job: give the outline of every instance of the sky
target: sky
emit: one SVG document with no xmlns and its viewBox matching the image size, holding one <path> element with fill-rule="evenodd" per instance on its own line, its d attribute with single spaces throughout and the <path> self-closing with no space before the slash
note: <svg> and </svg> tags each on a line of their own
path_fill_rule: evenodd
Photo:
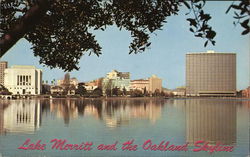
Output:
<svg viewBox="0 0 250 157">
<path fill-rule="evenodd" d="M 150 49 L 138 54 L 128 54 L 129 50 L 129 45 L 131 41 L 130 33 L 123 30 L 121 31 L 113 26 L 109 27 L 104 31 L 95 31 L 96 38 L 102 47 L 102 54 L 99 58 L 95 55 L 88 56 L 87 52 L 81 59 L 79 65 L 81 70 L 70 72 L 71 77 L 75 77 L 80 81 L 88 81 L 102 77 L 112 70 L 115 69 L 122 72 L 130 72 L 132 80 L 135 79 L 147 78 L 154 74 L 163 79 L 163 87 L 173 89 L 177 87 L 185 85 L 185 54 L 191 52 L 205 52 L 208 50 L 213 50 L 217 52 L 230 52 L 237 54 L 237 90 L 243 89 L 250 85 L 250 41 L 249 34 L 244 36 L 240 35 L 243 30 L 239 24 L 236 28 L 233 24 L 234 19 L 232 14 L 225 14 L 226 11 L 231 2 L 226 2 L 218 1 L 216 2 L 207 2 L 205 8 L 205 12 L 210 14 L 212 18 L 209 23 L 217 33 L 215 38 L 216 42 L 215 46 L 210 44 L 205 48 L 203 39 L 194 37 L 194 36 L 189 30 L 189 22 L 185 19 L 189 17 L 184 14 L 188 12 L 187 8 L 182 7 L 178 15 L 169 17 L 167 19 L 167 23 L 164 25 L 163 30 L 159 31 L 152 35 L 150 40 L 152 43 Z M 26 39 L 20 39 L 0 60 L 3 61 L 8 61 L 9 66 L 14 65 L 33 65 L 43 70 L 43 80 L 48 80 L 49 82 L 54 79 L 58 80 L 63 78 L 65 73 L 62 69 L 51 69 L 43 65 L 39 65 L 39 58 L 35 57 L 31 49 L 31 45 Z"/>
</svg>

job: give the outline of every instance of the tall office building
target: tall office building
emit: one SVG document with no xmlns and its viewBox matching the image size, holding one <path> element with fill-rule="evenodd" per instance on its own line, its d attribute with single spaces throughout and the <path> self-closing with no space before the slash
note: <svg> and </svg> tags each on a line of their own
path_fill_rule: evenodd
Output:
<svg viewBox="0 0 250 157">
<path fill-rule="evenodd" d="M 8 65 L 8 62 L 4 61 L 0 61 L 0 84 L 3 85 L 4 85 L 4 72 Z"/>
<path fill-rule="evenodd" d="M 209 51 L 206 53 L 190 53 L 186 54 L 186 95 L 189 96 L 236 96 L 236 53 L 216 53 L 213 51 Z"/>
<path fill-rule="evenodd" d="M 5 77 L 4 86 L 13 94 L 18 94 L 22 95 L 29 94 L 34 95 L 41 94 L 42 78 L 42 71 L 39 69 L 37 69 L 33 66 L 24 66 L 18 65 L 20 66 L 12 66 L 11 68 L 5 69 Z"/>
</svg>

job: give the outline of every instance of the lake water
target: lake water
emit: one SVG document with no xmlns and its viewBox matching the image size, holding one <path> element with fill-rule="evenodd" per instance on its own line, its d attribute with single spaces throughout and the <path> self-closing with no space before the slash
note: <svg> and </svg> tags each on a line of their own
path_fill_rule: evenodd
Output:
<svg viewBox="0 0 250 157">
<path fill-rule="evenodd" d="M 160 157 L 168 156 L 179 157 L 183 156 L 188 157 L 249 157 L 249 146 L 250 104 L 250 100 L 228 99 L 126 99 L 100 100 L 61 99 L 39 99 L 35 100 L 0 100 L 0 157 L 59 157 L 66 156 L 81 157 L 99 157 L 103 156 L 110 157 L 149 157 L 153 156 Z M 68 140 L 65 144 L 81 144 L 92 143 L 91 150 L 68 150 L 52 149 L 52 139 Z M 194 145 L 198 141 L 206 141 L 211 147 L 219 144 L 233 148 L 232 152 L 216 152 L 210 153 L 206 151 L 202 151 L 194 152 L 193 149 L 201 148 Z M 168 140 L 170 145 L 184 145 L 188 143 L 186 147 L 188 151 L 173 151 L 149 150 L 154 143 L 158 145 L 163 141 L 164 145 Z M 34 143 L 41 140 L 40 144 L 46 144 L 43 150 L 27 150 L 19 149 L 27 139 L 30 139 L 29 144 Z M 130 148 L 135 150 L 122 150 L 123 142 L 134 140 Z M 104 147 L 100 144 L 110 145 L 114 147 Z M 117 150 L 97 150 L 100 149 L 108 148 Z M 143 146 L 144 142 L 149 140 L 149 142 Z M 22 147 L 27 147 L 27 144 Z"/>
</svg>

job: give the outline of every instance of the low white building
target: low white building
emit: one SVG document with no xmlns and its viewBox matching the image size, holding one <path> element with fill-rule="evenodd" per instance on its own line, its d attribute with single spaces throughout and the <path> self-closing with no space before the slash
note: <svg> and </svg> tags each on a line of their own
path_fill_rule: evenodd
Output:
<svg viewBox="0 0 250 157">
<path fill-rule="evenodd" d="M 16 65 L 6 69 L 5 70 L 5 74 L 4 85 L 12 94 L 29 95 L 37 95 L 41 94 L 42 86 L 42 71 L 39 69 L 37 69 L 33 66 L 26 66 Z"/>
</svg>

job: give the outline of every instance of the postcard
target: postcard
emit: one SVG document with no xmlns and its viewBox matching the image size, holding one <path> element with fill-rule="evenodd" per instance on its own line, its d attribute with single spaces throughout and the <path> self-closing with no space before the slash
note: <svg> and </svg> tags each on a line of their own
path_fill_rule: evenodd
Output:
<svg viewBox="0 0 250 157">
<path fill-rule="evenodd" d="M 249 123 L 250 113 L 250 80 L 249 1 L 169 0 L 84 0 L 80 1 L 68 0 L 32 0 L 14 1 L 2 0 L 0 4 L 0 115 L 0 157 L 183 157 L 250 157 L 249 147 L 250 143 Z"/>
</svg>

